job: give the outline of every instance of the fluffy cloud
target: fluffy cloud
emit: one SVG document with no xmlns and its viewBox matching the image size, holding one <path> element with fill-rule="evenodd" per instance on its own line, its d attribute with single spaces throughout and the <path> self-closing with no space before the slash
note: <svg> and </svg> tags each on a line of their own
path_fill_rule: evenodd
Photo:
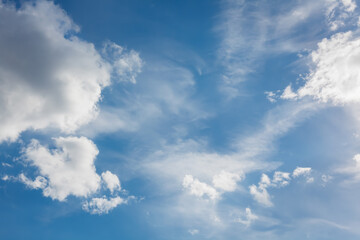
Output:
<svg viewBox="0 0 360 240">
<path fill-rule="evenodd" d="M 283 95 L 286 98 L 302 98 L 306 96 L 309 96 L 322 102 L 329 102 L 337 105 L 341 105 L 351 103 L 360 103 L 360 70 L 358 66 L 360 61 L 360 38 L 353 36 L 353 32 L 337 33 L 329 39 L 323 39 L 318 45 L 318 49 L 311 53 L 312 61 L 315 66 L 308 76 L 305 85 L 299 89 L 298 89 L 296 93 L 292 92 L 290 93 L 291 88 L 287 87 Z"/>
<path fill-rule="evenodd" d="M 271 201 L 271 197 L 268 192 L 266 188 L 270 186 L 271 185 L 271 181 L 269 177 L 265 174 L 262 174 L 261 181 L 260 181 L 258 186 L 254 185 L 252 185 L 249 187 L 250 191 L 250 193 L 257 202 L 267 207 L 269 207 L 273 206 L 273 203 Z"/>
<path fill-rule="evenodd" d="M 101 173 L 101 176 L 107 187 L 111 192 L 112 193 L 116 190 L 121 190 L 121 187 L 119 179 L 117 176 L 109 171 L 108 171 Z"/>
<path fill-rule="evenodd" d="M 212 200 L 214 200 L 218 198 L 219 197 L 219 193 L 214 188 L 207 184 L 199 181 L 199 180 L 195 178 L 191 175 L 185 175 L 184 179 L 183 180 L 183 187 L 189 191 L 191 193 L 190 194 L 200 197 L 206 196 Z"/>
<path fill-rule="evenodd" d="M 272 182 L 276 185 L 281 187 L 284 186 L 288 185 L 289 184 L 291 179 L 290 177 L 290 173 L 284 172 L 276 171 L 274 174 Z"/>
<path fill-rule="evenodd" d="M 111 210 L 118 206 L 118 205 L 127 203 L 127 201 L 118 196 L 116 197 L 107 199 L 106 197 L 100 198 L 93 198 L 89 201 L 86 201 L 83 205 L 83 210 L 84 210 L 91 213 L 92 214 L 107 214 Z"/>
<path fill-rule="evenodd" d="M 60 7 L 49 1 L 36 1 L 22 4 L 21 8 L 17 9 L 4 3 L 0 4 L 0 73 L 0 108 L 2 112 L 0 119 L 0 142 L 6 140 L 15 140 L 22 131 L 29 129 L 42 129 L 48 127 L 55 127 L 64 132 L 71 132 L 92 120 L 97 116 L 97 104 L 101 97 L 101 90 L 110 84 L 112 72 L 116 72 L 117 77 L 127 79 L 133 83 L 136 75 L 140 70 L 142 62 L 137 53 L 133 51 L 127 53 L 119 46 L 113 43 L 106 47 L 106 52 L 115 51 L 114 56 L 108 56 L 105 60 L 96 50 L 93 44 L 80 39 L 75 34 L 80 30 Z"/>
<path fill-rule="evenodd" d="M 70 194 L 77 197 L 88 197 L 100 190 L 102 181 L 112 193 L 121 189 L 118 177 L 109 171 L 102 173 L 100 177 L 96 172 L 94 162 L 98 153 L 98 149 L 92 141 L 84 137 L 55 138 L 55 148 L 51 149 L 41 145 L 38 141 L 32 140 L 31 144 L 23 151 L 23 158 L 33 166 L 37 168 L 40 175 L 33 181 L 29 179 L 24 175 L 20 173 L 19 180 L 31 188 L 42 189 L 44 195 L 63 202 Z"/>
<path fill-rule="evenodd" d="M 99 190 L 101 178 L 96 172 L 94 164 L 95 159 L 98 153 L 98 149 L 92 141 L 84 137 L 79 138 L 75 137 L 69 137 L 65 138 L 61 137 L 55 139 L 55 143 L 56 149 L 52 150 L 40 145 L 38 141 L 34 140 L 31 143 L 24 151 L 24 158 L 34 166 L 38 168 L 41 175 L 42 176 L 48 179 L 48 184 L 43 190 L 44 195 L 62 201 L 66 199 L 68 195 L 81 196 L 87 196 Z"/>
<path fill-rule="evenodd" d="M 223 170 L 219 174 L 214 176 L 213 179 L 213 185 L 214 187 L 224 191 L 229 192 L 235 191 L 235 190 L 237 186 L 237 182 L 242 180 L 243 178 L 243 176 L 238 174 L 231 173 Z"/>
<path fill-rule="evenodd" d="M 218 174 L 213 176 L 212 182 L 213 186 L 207 184 L 198 180 L 191 175 L 185 175 L 183 182 L 183 187 L 189 191 L 193 195 L 200 197 L 206 196 L 211 199 L 214 200 L 220 197 L 222 193 L 227 192 L 232 192 L 236 190 L 237 186 L 237 182 L 238 182 L 244 179 L 244 174 L 237 174 L 229 172 L 223 170 Z"/>
<path fill-rule="evenodd" d="M 269 194 L 267 189 L 273 187 L 279 188 L 284 187 L 290 184 L 291 178 L 291 173 L 287 172 L 275 171 L 272 180 L 267 174 L 262 174 L 261 179 L 256 187 L 254 184 L 249 187 L 250 193 L 253 197 L 255 201 L 266 207 L 272 207 L 273 205 L 270 194 Z M 314 178 L 310 176 L 311 168 L 297 167 L 292 174 L 293 178 L 296 178 L 302 176 L 306 178 L 307 183 L 310 183 L 314 181 Z"/>
<path fill-rule="evenodd" d="M 297 167 L 293 172 L 293 177 L 306 176 L 308 176 L 310 173 L 311 172 L 311 168 L 309 167 Z"/>
</svg>

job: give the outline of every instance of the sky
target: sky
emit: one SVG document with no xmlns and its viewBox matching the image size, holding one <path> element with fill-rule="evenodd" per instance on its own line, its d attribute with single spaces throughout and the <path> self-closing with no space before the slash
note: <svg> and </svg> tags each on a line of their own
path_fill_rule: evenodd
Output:
<svg viewBox="0 0 360 240">
<path fill-rule="evenodd" d="M 32 1 L 0 0 L 0 238 L 8 240 L 77 239 L 130 239 L 175 240 L 180 239 L 317 240 L 360 239 L 360 234 L 360 78 L 360 1 L 354 0 L 202 0 L 167 1 L 163 0 L 76 0 Z"/>
</svg>

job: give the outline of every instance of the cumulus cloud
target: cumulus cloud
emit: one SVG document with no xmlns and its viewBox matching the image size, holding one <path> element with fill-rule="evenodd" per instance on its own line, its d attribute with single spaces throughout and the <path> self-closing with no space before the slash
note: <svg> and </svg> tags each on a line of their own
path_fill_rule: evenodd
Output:
<svg viewBox="0 0 360 240">
<path fill-rule="evenodd" d="M 252 185 L 249 187 L 250 191 L 250 193 L 257 202 L 267 207 L 269 207 L 273 206 L 273 203 L 271 201 L 271 197 L 268 192 L 267 189 L 267 187 L 271 186 L 271 181 L 269 177 L 265 174 L 262 174 L 261 179 L 258 185 L 259 186 L 253 185 Z"/>
<path fill-rule="evenodd" d="M 287 87 L 285 90 L 283 95 L 287 98 L 301 98 L 309 96 L 321 102 L 329 102 L 336 105 L 341 105 L 360 102 L 360 70 L 358 66 L 360 59 L 360 38 L 354 36 L 352 32 L 334 34 L 330 39 L 323 39 L 318 45 L 318 50 L 311 52 L 312 61 L 315 66 L 314 68 L 307 77 L 305 85 L 297 90 L 296 93 L 287 94 L 291 88 Z"/>
<path fill-rule="evenodd" d="M 354 21 L 358 15 L 358 14 L 354 12 L 357 7 L 356 2 L 352 0 L 331 0 L 326 2 L 326 13 L 328 25 L 331 31 L 336 31 L 343 27 L 356 24 Z"/>
<path fill-rule="evenodd" d="M 96 145 L 90 140 L 84 137 L 60 137 L 54 139 L 55 143 L 55 148 L 49 148 L 40 144 L 37 140 L 33 140 L 23 151 L 23 159 L 28 162 L 37 169 L 40 175 L 33 181 L 27 178 L 24 174 L 20 174 L 19 180 L 31 188 L 42 189 L 44 195 L 63 202 L 68 196 L 72 195 L 78 197 L 88 197 L 94 194 L 101 189 L 101 181 L 112 193 L 121 190 L 119 178 L 109 171 L 102 173 L 101 177 L 96 173 L 96 169 L 94 164 L 98 151 Z"/>
<path fill-rule="evenodd" d="M 314 178 L 310 176 L 311 168 L 297 167 L 292 174 L 288 172 L 275 171 L 272 179 L 266 174 L 262 174 L 261 178 L 257 186 L 253 184 L 249 187 L 250 193 L 253 197 L 255 201 L 266 207 L 272 207 L 273 205 L 271 200 L 271 196 L 267 189 L 270 188 L 275 188 L 273 187 L 279 188 L 284 187 L 289 185 L 291 181 L 291 177 L 296 178 L 302 176 L 306 178 L 307 183 L 310 183 L 314 181 Z"/>
<path fill-rule="evenodd" d="M 277 186 L 281 186 L 279 187 L 285 186 L 289 184 L 291 179 L 290 177 L 290 173 L 284 172 L 276 171 L 274 174 L 272 182 Z"/>
<path fill-rule="evenodd" d="M 200 197 L 207 196 L 209 199 L 214 200 L 218 198 L 219 197 L 219 193 L 216 190 L 216 189 L 205 183 L 200 181 L 192 176 L 193 175 L 185 175 L 184 179 L 183 180 L 183 187 L 189 191 L 189 193 L 198 197 Z"/>
<path fill-rule="evenodd" d="M 232 192 L 236 190 L 237 186 L 237 182 L 238 182 L 244 179 L 244 174 L 237 174 L 229 172 L 223 170 L 218 174 L 214 175 L 212 181 L 212 186 L 203 182 L 201 182 L 197 179 L 190 175 L 185 175 L 183 182 L 183 187 L 189 191 L 193 195 L 200 197 L 206 196 L 211 199 L 214 200 L 218 198 L 225 192 Z"/>
<path fill-rule="evenodd" d="M 116 190 L 121 190 L 121 187 L 119 179 L 117 176 L 109 171 L 108 171 L 101 173 L 101 176 L 107 187 L 111 192 L 112 193 Z"/>
<path fill-rule="evenodd" d="M 308 176 L 310 173 L 311 172 L 311 168 L 309 167 L 297 167 L 293 172 L 293 177 L 306 176 Z"/>
<path fill-rule="evenodd" d="M 280 98 L 285 99 L 295 99 L 297 98 L 297 94 L 293 92 L 292 87 L 291 89 L 291 85 L 287 86 L 280 97 Z"/>
<path fill-rule="evenodd" d="M 98 154 L 98 149 L 92 141 L 84 137 L 69 137 L 65 138 L 62 137 L 54 139 L 56 148 L 52 150 L 42 145 L 36 140 L 32 140 L 31 144 L 25 149 L 23 155 L 25 160 L 38 168 L 40 174 L 48 180 L 48 185 L 43 190 L 43 195 L 62 201 L 66 199 L 69 195 L 80 196 L 84 197 L 95 192 L 99 189 L 101 180 L 100 176 L 97 174 L 94 164 L 95 159 Z"/>
<path fill-rule="evenodd" d="M 29 129 L 41 129 L 54 126 L 64 132 L 71 132 L 94 119 L 98 114 L 97 104 L 101 97 L 102 89 L 110 84 L 112 72 L 116 72 L 118 77 L 134 82 L 136 74 L 140 71 L 142 62 L 138 54 L 131 50 L 128 54 L 117 44 L 106 45 L 107 52 L 114 51 L 113 59 L 108 58 L 104 59 L 92 44 L 81 39 L 76 36 L 79 28 L 60 7 L 49 1 L 24 2 L 19 9 L 4 3 L 0 5 L 0 72 L 0 106 L 2 113 L 0 117 L 0 142 L 6 140 L 15 140 L 22 131 Z"/>
<path fill-rule="evenodd" d="M 99 198 L 93 198 L 89 201 L 86 201 L 83 205 L 83 210 L 84 210 L 91 213 L 92 214 L 100 214 L 98 215 L 110 213 L 108 212 L 113 209 L 119 205 L 127 203 L 127 201 L 122 198 L 118 196 L 117 197 L 109 198 L 109 199 L 105 197 Z"/>
<path fill-rule="evenodd" d="M 252 185 L 248 188 L 250 189 L 250 193 L 257 202 L 267 207 L 269 207 L 273 206 L 273 203 L 271 201 L 271 197 L 266 189 L 266 188 L 254 185 Z"/>
<path fill-rule="evenodd" d="M 222 170 L 221 172 L 213 177 L 213 186 L 224 191 L 229 192 L 235 191 L 237 186 L 237 182 L 242 180 L 243 179 L 243 175 L 241 175 L 229 172 Z"/>
</svg>

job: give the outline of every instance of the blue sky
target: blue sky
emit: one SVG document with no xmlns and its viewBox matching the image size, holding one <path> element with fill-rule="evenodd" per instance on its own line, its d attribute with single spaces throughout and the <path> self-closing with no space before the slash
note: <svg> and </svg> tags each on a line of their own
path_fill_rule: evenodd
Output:
<svg viewBox="0 0 360 240">
<path fill-rule="evenodd" d="M 13 239 L 255 239 L 283 240 L 288 239 L 359 239 L 360 209 L 358 202 L 360 195 L 360 67 L 360 2 L 353 0 L 319 0 L 267 1 L 263 0 L 183 1 L 49 1 L 0 1 L 0 239 Z"/>
</svg>

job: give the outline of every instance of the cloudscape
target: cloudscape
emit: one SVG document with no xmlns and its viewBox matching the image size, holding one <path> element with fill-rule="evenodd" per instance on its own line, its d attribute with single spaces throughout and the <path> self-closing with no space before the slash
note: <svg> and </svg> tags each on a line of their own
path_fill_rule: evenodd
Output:
<svg viewBox="0 0 360 240">
<path fill-rule="evenodd" d="M 360 0 L 219 0 L 199 1 L 127 0 L 81 1 L 59 0 L 0 0 L 0 239 L 8 240 L 77 239 L 139 239 L 164 240 L 175 239 L 314 240 L 360 239 L 360 78 Z"/>
</svg>

